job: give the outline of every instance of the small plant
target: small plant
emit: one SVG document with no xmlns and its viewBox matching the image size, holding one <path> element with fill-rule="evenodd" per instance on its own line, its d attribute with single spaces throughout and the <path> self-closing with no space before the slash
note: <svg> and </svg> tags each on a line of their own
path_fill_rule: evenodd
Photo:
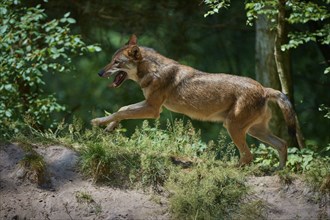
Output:
<svg viewBox="0 0 330 220">
<path fill-rule="evenodd" d="M 261 143 L 257 148 L 252 148 L 251 151 L 253 153 L 254 157 L 254 163 L 258 164 L 264 167 L 265 170 L 266 168 L 267 167 L 274 167 L 278 165 L 278 156 L 277 151 L 270 147 L 265 145 L 266 144 Z"/>
<path fill-rule="evenodd" d="M 277 171 L 277 174 L 280 179 L 280 181 L 282 184 L 289 185 L 293 183 L 291 182 L 293 182 L 295 178 L 292 173 L 293 172 L 287 169 L 285 169 L 283 170 Z"/>
<path fill-rule="evenodd" d="M 145 186 L 151 186 L 155 189 L 153 190 L 159 191 L 159 186 L 163 186 L 164 183 L 167 179 L 169 172 L 169 168 L 171 165 L 169 159 L 169 158 L 160 155 L 144 154 L 142 155 L 141 156 L 141 176 L 142 184 Z"/>
<path fill-rule="evenodd" d="M 84 192 L 79 191 L 75 193 L 75 196 L 79 204 L 80 203 L 90 203 L 94 202 L 93 198 L 92 197 L 89 193 L 85 192 Z"/>
<path fill-rule="evenodd" d="M 77 200 L 77 202 L 83 204 L 87 204 L 89 208 L 88 209 L 90 213 L 92 212 L 98 215 L 102 212 L 102 208 L 100 204 L 96 203 L 92 197 L 92 195 L 87 192 L 77 191 L 75 194 L 75 196 Z"/>
</svg>

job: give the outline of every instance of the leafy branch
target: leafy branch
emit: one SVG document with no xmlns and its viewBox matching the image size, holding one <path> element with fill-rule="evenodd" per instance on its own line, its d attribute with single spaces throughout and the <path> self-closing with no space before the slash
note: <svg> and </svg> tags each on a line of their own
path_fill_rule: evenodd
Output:
<svg viewBox="0 0 330 220">
<path fill-rule="evenodd" d="M 95 45 L 86 45 L 79 35 L 71 34 L 70 25 L 76 22 L 74 19 L 69 17 L 71 13 L 67 13 L 60 19 L 48 20 L 46 15 L 40 5 L 33 7 L 24 7 L 19 0 L 9 0 L 0 2 L 0 83 L 0 89 L 1 93 L 0 102 L 0 117 L 2 121 L 0 128 L 2 136 L 8 136 L 7 132 L 18 132 L 20 128 L 24 126 L 24 116 L 27 115 L 32 118 L 37 126 L 42 126 L 45 121 L 49 120 L 52 112 L 62 111 L 66 108 L 58 103 L 55 95 L 49 94 L 45 94 L 43 87 L 45 84 L 43 77 L 46 73 L 53 72 L 51 73 L 68 72 L 71 68 L 71 57 L 77 55 L 81 55 L 86 52 L 100 51 L 102 49 Z"/>
</svg>

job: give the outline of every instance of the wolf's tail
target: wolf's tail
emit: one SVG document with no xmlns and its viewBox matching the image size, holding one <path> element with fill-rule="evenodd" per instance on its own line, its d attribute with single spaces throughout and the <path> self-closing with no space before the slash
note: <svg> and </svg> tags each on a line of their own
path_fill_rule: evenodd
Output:
<svg viewBox="0 0 330 220">
<path fill-rule="evenodd" d="M 304 147 L 304 141 L 300 134 L 298 132 L 297 134 L 298 124 L 298 120 L 295 112 L 291 103 L 286 95 L 279 91 L 271 88 L 265 88 L 265 93 L 267 98 L 272 101 L 276 101 L 280 108 L 283 114 L 288 127 L 288 131 L 289 135 L 296 139 L 300 149 Z"/>
</svg>

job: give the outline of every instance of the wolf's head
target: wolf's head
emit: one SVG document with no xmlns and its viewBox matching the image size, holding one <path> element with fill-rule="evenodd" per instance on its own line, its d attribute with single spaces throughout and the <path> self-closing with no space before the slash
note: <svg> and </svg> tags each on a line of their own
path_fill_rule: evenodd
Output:
<svg viewBox="0 0 330 220">
<path fill-rule="evenodd" d="M 136 81 L 137 81 L 137 68 L 138 64 L 142 59 L 141 51 L 137 44 L 137 37 L 134 35 L 132 35 L 129 40 L 127 44 L 115 52 L 110 63 L 97 74 L 102 77 L 109 77 L 115 75 L 112 85 L 112 87 L 119 87 L 126 79 L 130 79 Z"/>
</svg>

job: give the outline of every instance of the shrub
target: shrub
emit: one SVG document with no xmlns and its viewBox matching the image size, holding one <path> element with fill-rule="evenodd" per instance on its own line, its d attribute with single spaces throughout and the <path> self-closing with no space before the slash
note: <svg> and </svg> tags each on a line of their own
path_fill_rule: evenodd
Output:
<svg viewBox="0 0 330 220">
<path fill-rule="evenodd" d="M 224 167 L 217 165 L 215 161 L 205 161 L 192 169 L 182 170 L 178 172 L 172 172 L 167 182 L 166 186 L 172 194 L 170 198 L 170 208 L 175 218 L 180 219 L 227 219 L 239 209 L 238 205 L 247 192 L 247 188 L 244 184 L 244 175 L 236 168 Z"/>
<path fill-rule="evenodd" d="M 71 13 L 66 13 L 63 18 L 59 19 L 48 20 L 46 15 L 39 5 L 35 7 L 26 7 L 18 0 L 9 0 L 0 2 L 0 89 L 1 93 L 0 100 L 0 117 L 2 121 L 0 125 L 0 133 L 2 137 L 8 137 L 13 133 L 17 133 L 24 125 L 24 117 L 28 115 L 34 123 L 34 126 L 41 128 L 45 126 L 45 122 L 52 123 L 50 119 L 50 114 L 57 111 L 63 111 L 64 107 L 58 103 L 54 94 L 46 94 L 43 90 L 44 83 L 43 79 L 43 75 L 49 72 L 54 73 L 63 72 L 69 69 L 69 64 L 72 62 L 70 56 L 81 54 L 85 51 L 98 51 L 101 49 L 96 46 L 86 46 L 79 36 L 70 34 L 70 24 L 75 23 L 74 19 L 69 17 Z"/>
</svg>

